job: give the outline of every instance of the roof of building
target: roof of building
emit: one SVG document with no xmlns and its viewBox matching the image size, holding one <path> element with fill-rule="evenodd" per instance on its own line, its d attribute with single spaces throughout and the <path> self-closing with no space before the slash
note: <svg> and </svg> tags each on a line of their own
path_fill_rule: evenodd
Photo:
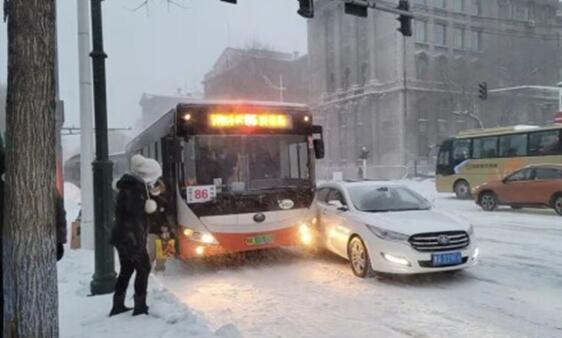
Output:
<svg viewBox="0 0 562 338">
<path fill-rule="evenodd" d="M 277 61 L 283 61 L 288 62 L 297 60 L 303 58 L 297 53 L 290 53 L 282 52 L 261 48 L 254 48 L 242 49 L 229 47 L 224 50 L 215 63 L 211 71 L 205 74 L 205 80 L 227 71 L 237 66 L 244 61 L 250 59 L 267 59 Z"/>
</svg>

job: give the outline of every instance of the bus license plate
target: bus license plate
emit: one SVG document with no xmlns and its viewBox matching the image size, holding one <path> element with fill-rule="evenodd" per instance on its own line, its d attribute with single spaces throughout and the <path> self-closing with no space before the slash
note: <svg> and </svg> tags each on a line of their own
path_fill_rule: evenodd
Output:
<svg viewBox="0 0 562 338">
<path fill-rule="evenodd" d="M 207 185 L 205 186 L 191 186 L 187 187 L 186 191 L 187 199 L 187 203 L 191 204 L 196 203 L 204 203 L 213 200 L 216 196 L 216 187 L 213 185 Z"/>
<path fill-rule="evenodd" d="M 265 245 L 270 243 L 273 242 L 273 236 L 271 235 L 258 235 L 256 236 L 248 237 L 245 243 L 249 246 L 254 246 Z"/>
<path fill-rule="evenodd" d="M 432 260 L 433 266 L 446 266 L 457 265 L 461 263 L 462 263 L 462 256 L 461 252 L 452 252 L 454 253 L 433 254 L 432 256 Z"/>
</svg>

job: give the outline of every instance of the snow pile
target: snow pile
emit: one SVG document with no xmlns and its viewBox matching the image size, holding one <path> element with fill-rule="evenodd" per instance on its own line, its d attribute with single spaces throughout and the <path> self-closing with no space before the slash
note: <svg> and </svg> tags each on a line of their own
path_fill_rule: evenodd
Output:
<svg viewBox="0 0 562 338">
<path fill-rule="evenodd" d="M 149 295 L 147 301 L 150 307 L 150 316 L 132 317 L 131 312 L 112 317 L 107 317 L 112 303 L 112 295 L 89 297 L 89 286 L 93 270 L 94 255 L 92 251 L 84 250 L 72 250 L 67 252 L 64 258 L 58 263 L 59 285 L 59 306 L 61 337 L 65 338 L 84 337 L 108 338 L 121 337 L 205 337 L 238 338 L 242 337 L 237 328 L 231 324 L 224 325 L 215 332 L 211 330 L 201 316 L 195 313 L 187 306 L 183 304 L 159 282 L 157 278 L 152 275 L 149 284 Z M 126 305 L 133 306 L 133 290 L 129 289 Z"/>
</svg>

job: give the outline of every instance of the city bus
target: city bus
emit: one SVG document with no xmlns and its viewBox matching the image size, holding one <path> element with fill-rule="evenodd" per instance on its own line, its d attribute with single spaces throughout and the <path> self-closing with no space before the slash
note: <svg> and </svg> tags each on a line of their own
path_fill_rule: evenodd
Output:
<svg viewBox="0 0 562 338">
<path fill-rule="evenodd" d="M 305 105 L 281 103 L 210 101 L 194 101 L 179 104 L 142 132 L 128 144 L 126 151 L 129 158 L 136 153 L 157 160 L 163 166 L 163 178 L 174 207 L 171 211 L 177 224 L 174 232 L 178 238 L 177 253 L 180 258 L 186 259 L 278 247 L 311 245 L 314 239 L 315 207 L 313 202 L 315 193 L 315 160 L 324 158 L 324 144 L 322 136 L 322 127 L 313 124 L 311 111 Z"/>
<path fill-rule="evenodd" d="M 458 198 L 465 199 L 470 197 L 472 189 L 481 184 L 488 181 L 502 179 L 507 175 L 516 170 L 527 165 L 538 164 L 562 164 L 562 124 L 542 127 L 534 126 L 519 126 L 484 129 L 470 130 L 459 133 L 456 137 L 445 140 L 440 147 L 438 155 L 436 173 L 436 187 L 438 192 L 454 192 Z"/>
</svg>

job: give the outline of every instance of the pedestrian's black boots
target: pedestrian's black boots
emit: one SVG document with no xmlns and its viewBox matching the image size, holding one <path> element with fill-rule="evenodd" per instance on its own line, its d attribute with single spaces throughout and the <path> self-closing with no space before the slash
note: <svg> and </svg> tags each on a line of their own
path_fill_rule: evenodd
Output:
<svg viewBox="0 0 562 338">
<path fill-rule="evenodd" d="M 146 304 L 146 294 L 142 294 L 144 295 L 135 295 L 134 298 L 135 306 L 134 304 L 133 316 L 135 316 L 143 314 L 148 315 L 148 307 Z"/>
<path fill-rule="evenodd" d="M 125 301 L 125 294 L 121 295 L 114 294 L 113 299 L 113 306 L 109 315 L 109 316 L 113 316 L 119 314 L 132 310 L 132 308 L 126 307 L 124 303 Z"/>
</svg>

